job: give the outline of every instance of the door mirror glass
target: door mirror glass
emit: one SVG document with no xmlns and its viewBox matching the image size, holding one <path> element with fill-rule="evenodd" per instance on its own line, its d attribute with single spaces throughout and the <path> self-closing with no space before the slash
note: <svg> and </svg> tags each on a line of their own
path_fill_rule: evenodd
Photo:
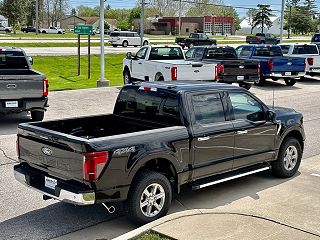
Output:
<svg viewBox="0 0 320 240">
<path fill-rule="evenodd" d="M 267 113 L 267 121 L 272 122 L 276 122 L 276 113 L 272 110 L 268 110 Z"/>
<path fill-rule="evenodd" d="M 28 62 L 29 61 L 32 66 L 34 62 L 34 61 L 32 57 L 29 56 L 28 58 Z"/>
<path fill-rule="evenodd" d="M 132 59 L 132 53 L 131 52 L 127 52 L 126 57 L 128 59 Z"/>
</svg>

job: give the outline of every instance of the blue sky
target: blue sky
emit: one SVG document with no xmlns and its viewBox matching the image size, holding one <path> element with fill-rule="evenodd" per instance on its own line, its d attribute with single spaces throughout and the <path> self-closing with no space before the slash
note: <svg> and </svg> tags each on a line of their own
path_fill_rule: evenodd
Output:
<svg viewBox="0 0 320 240">
<path fill-rule="evenodd" d="M 249 7 L 254 7 L 258 4 L 270 4 L 272 9 L 279 10 L 281 9 L 281 0 L 255 0 L 251 1 L 245 0 L 224 0 L 225 4 L 230 4 L 234 6 Z M 136 0 L 107 0 L 105 4 L 110 4 L 112 8 L 129 8 L 133 7 L 136 3 Z M 74 7 L 81 4 L 89 6 L 95 6 L 99 5 L 99 0 L 69 0 L 70 2 Z M 247 10 L 238 8 L 235 10 L 237 10 L 240 16 L 244 16 Z M 278 12 L 274 14 L 281 15 Z M 318 0 L 318 7 L 320 2 Z"/>
</svg>

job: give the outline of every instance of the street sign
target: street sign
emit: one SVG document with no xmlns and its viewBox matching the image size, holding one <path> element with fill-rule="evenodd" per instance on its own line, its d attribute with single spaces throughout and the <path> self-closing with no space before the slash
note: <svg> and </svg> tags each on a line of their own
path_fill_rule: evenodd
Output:
<svg viewBox="0 0 320 240">
<path fill-rule="evenodd" d="M 93 33 L 93 26 L 91 25 L 75 25 L 74 28 L 74 33 L 80 35 L 92 35 Z"/>
</svg>

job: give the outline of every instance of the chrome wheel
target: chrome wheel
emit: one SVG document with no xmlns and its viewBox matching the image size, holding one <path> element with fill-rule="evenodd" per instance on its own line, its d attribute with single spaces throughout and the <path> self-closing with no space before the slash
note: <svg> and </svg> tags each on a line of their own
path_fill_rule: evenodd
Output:
<svg viewBox="0 0 320 240">
<path fill-rule="evenodd" d="M 160 212 L 163 208 L 165 203 L 166 195 L 164 189 L 161 185 L 157 183 L 153 183 L 146 187 L 141 196 L 140 201 L 140 208 L 142 213 L 147 217 L 153 217 L 160 213 Z"/>
<path fill-rule="evenodd" d="M 296 147 L 294 146 L 289 146 L 286 151 L 284 157 L 284 166 L 287 171 L 290 171 L 294 169 L 297 163 L 298 159 L 298 151 Z"/>
</svg>

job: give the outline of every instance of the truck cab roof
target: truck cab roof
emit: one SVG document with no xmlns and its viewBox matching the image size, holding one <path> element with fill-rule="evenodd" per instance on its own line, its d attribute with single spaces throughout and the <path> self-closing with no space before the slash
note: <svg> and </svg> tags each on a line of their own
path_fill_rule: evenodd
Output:
<svg viewBox="0 0 320 240">
<path fill-rule="evenodd" d="M 20 48 L 10 47 L 0 46 L 0 52 L 5 51 L 12 51 L 21 52 L 24 51 Z"/>
</svg>

